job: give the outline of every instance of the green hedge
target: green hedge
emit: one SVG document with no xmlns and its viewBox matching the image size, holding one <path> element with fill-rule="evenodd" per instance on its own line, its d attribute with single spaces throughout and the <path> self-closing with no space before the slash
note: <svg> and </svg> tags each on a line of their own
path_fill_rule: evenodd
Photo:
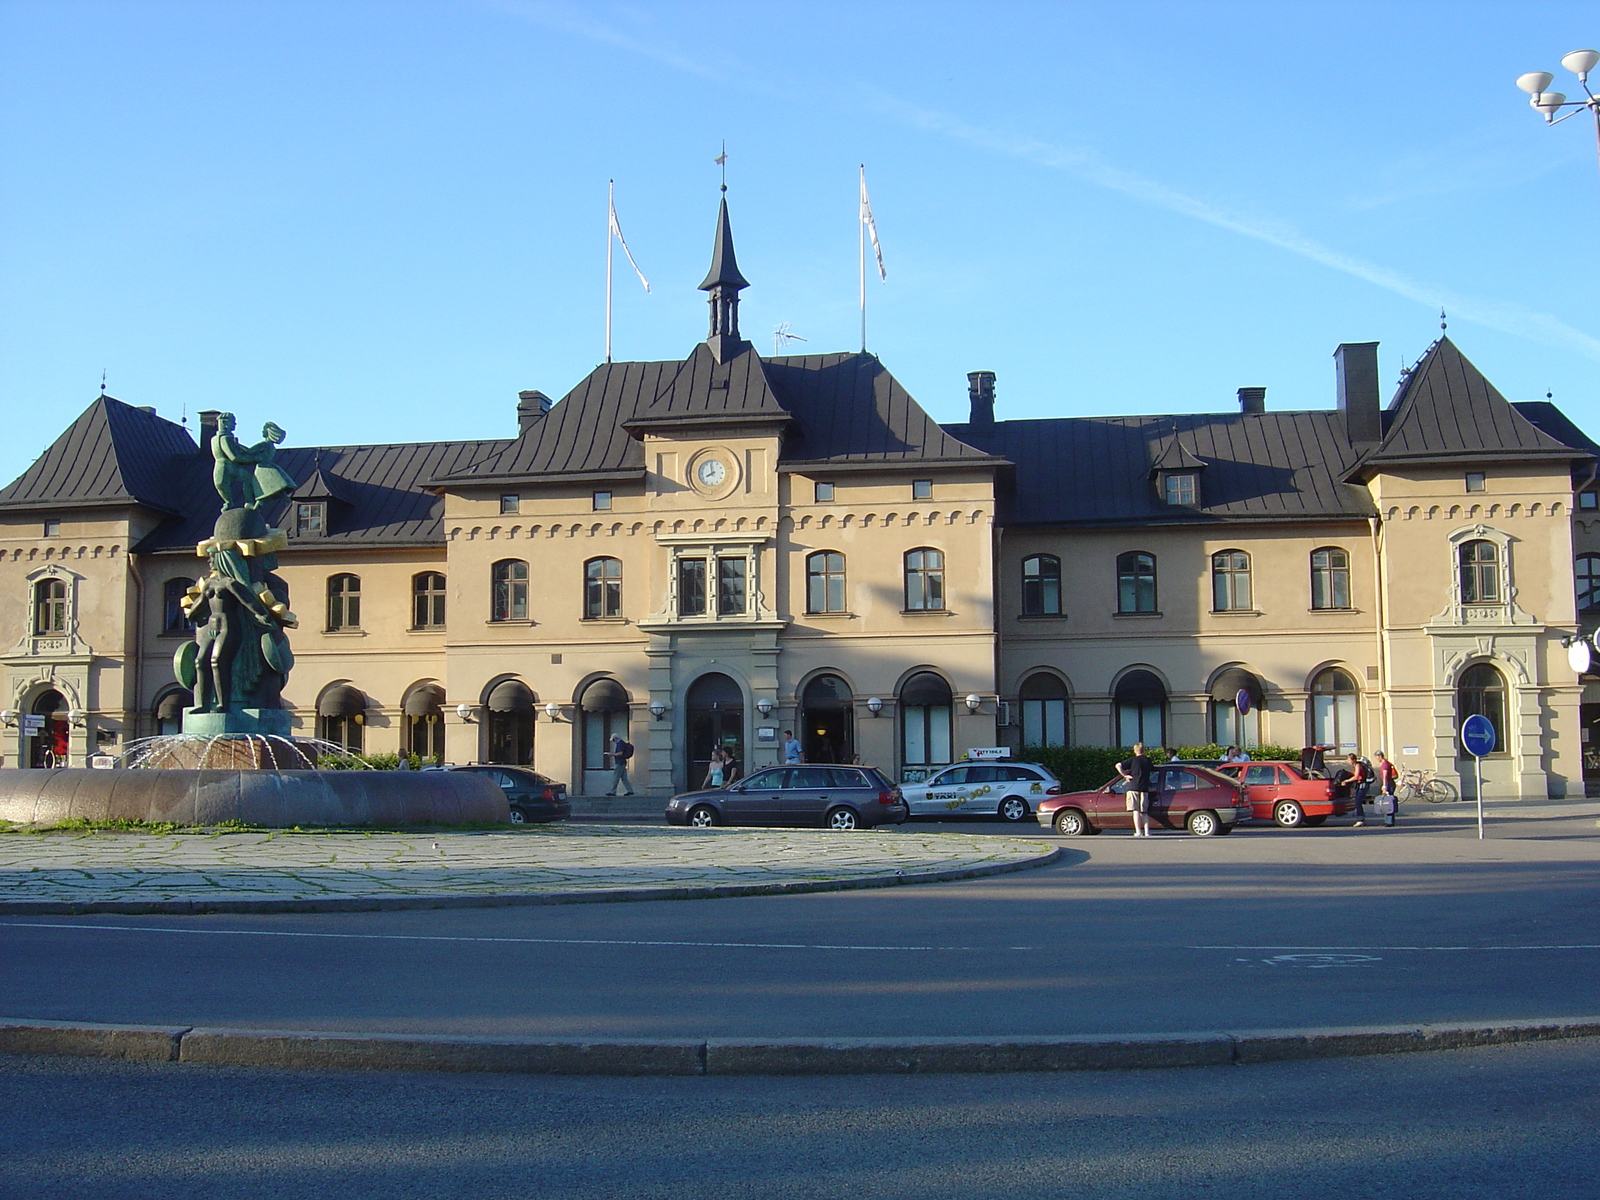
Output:
<svg viewBox="0 0 1600 1200">
<path fill-rule="evenodd" d="M 1116 764 L 1131 756 L 1131 748 L 1080 746 L 1029 746 L 1022 749 L 1017 757 L 1022 761 L 1035 762 L 1044 766 L 1061 781 L 1064 791 L 1080 791 L 1098 788 L 1117 776 Z M 1173 759 L 1194 760 L 1221 759 L 1226 747 L 1213 744 L 1150 750 L 1150 757 L 1158 763 Z M 1259 761 L 1280 761 L 1299 762 L 1299 748 L 1263 745 L 1249 749 L 1252 759 Z"/>
<path fill-rule="evenodd" d="M 362 769 L 397 770 L 401 756 L 397 753 L 379 753 L 359 755 L 352 752 L 348 757 L 325 755 L 318 758 L 317 768 L 327 770 L 357 770 Z M 414 754 L 406 755 L 412 769 L 418 769 L 422 766 L 439 762 L 437 758 L 426 759 Z"/>
</svg>

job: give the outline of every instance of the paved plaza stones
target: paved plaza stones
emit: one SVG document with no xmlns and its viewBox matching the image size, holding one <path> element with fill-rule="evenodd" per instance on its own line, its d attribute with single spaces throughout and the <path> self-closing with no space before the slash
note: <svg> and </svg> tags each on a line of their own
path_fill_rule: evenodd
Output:
<svg viewBox="0 0 1600 1200">
<path fill-rule="evenodd" d="M 403 908 L 664 898 L 832 889 L 944 880 L 1021 869 L 1053 860 L 1061 852 L 1044 840 L 947 833 L 705 829 L 692 831 L 643 826 L 553 825 L 520 830 L 428 833 L 282 831 L 155 834 L 142 832 L 68 831 L 0 835 L 0 913 L 247 911 Z"/>
</svg>

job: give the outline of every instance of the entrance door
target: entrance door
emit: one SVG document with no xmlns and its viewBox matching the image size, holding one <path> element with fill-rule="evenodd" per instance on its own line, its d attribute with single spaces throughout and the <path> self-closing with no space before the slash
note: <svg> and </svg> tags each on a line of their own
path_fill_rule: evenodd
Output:
<svg viewBox="0 0 1600 1200">
<path fill-rule="evenodd" d="M 70 728 L 66 701 L 59 692 L 51 690 L 39 695 L 32 708 L 32 714 L 43 719 L 43 727 L 34 733 L 31 740 L 30 766 L 36 768 L 64 767 L 68 764 Z"/>
<path fill-rule="evenodd" d="M 687 790 L 699 789 L 706 779 L 713 747 L 718 747 L 733 758 L 732 779 L 741 776 L 747 767 L 744 750 L 744 710 L 743 695 L 737 683 L 725 674 L 712 673 L 701 677 L 692 684 L 686 698 L 688 721 L 688 769 Z M 731 774 L 724 772 L 725 783 Z"/>
<path fill-rule="evenodd" d="M 1600 795 L 1600 704 L 1587 703 L 1580 706 L 1580 718 L 1582 745 L 1583 778 L 1586 796 Z"/>
<path fill-rule="evenodd" d="M 809 763 L 852 763 L 856 754 L 854 743 L 854 715 L 851 691 L 844 680 L 835 675 L 823 675 L 812 680 L 807 685 L 802 696 L 801 731 L 800 738 L 805 761 Z"/>
</svg>

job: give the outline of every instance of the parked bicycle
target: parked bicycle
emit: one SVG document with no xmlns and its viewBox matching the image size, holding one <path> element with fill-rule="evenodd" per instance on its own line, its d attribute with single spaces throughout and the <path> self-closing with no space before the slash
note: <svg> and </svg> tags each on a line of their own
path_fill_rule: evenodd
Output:
<svg viewBox="0 0 1600 1200">
<path fill-rule="evenodd" d="M 1431 803 L 1451 802 L 1460 798 L 1456 788 L 1447 781 L 1436 778 L 1432 770 L 1413 769 L 1402 772 L 1396 791 L 1397 800 L 1402 801 L 1421 798 Z"/>
</svg>

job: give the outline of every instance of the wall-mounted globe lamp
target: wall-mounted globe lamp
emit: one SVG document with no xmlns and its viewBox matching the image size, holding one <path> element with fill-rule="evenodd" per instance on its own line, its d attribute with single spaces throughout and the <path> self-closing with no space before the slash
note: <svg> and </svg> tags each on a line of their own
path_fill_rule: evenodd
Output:
<svg viewBox="0 0 1600 1200">
<path fill-rule="evenodd" d="M 870 698 L 866 702 L 866 706 L 873 717 L 877 717 L 881 713 L 884 703 L 881 698 L 875 696 Z"/>
</svg>

